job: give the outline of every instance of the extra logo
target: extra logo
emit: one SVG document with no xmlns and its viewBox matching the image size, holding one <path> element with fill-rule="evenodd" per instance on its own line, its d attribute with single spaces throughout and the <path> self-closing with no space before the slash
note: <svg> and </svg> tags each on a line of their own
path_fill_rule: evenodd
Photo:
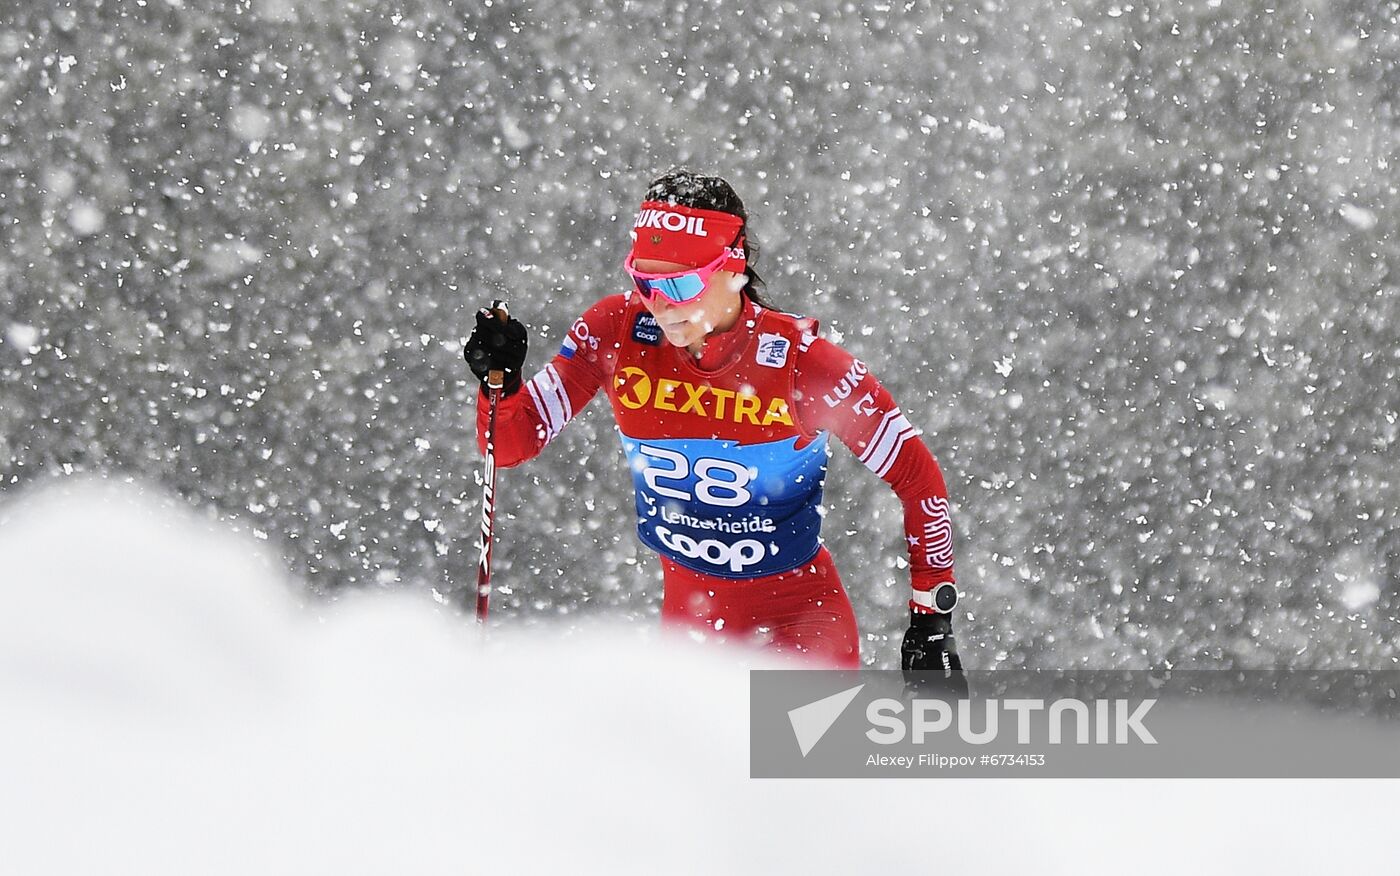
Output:
<svg viewBox="0 0 1400 876">
<path fill-rule="evenodd" d="M 639 367 L 627 366 L 616 375 L 617 397 L 622 406 L 631 410 L 638 410 L 649 407 L 659 411 L 694 414 L 701 417 L 765 427 L 776 423 L 793 427 L 787 401 L 780 397 L 769 398 L 766 403 L 756 395 L 666 378 L 654 379 Z"/>
<path fill-rule="evenodd" d="M 632 330 L 632 337 L 634 341 L 643 344 L 655 346 L 659 345 L 662 335 L 661 331 L 654 317 L 648 312 L 639 312 L 634 322 Z"/>
<path fill-rule="evenodd" d="M 637 217 L 634 228 L 652 228 L 675 232 L 683 232 L 692 236 L 709 237 L 704 228 L 704 217 L 689 216 L 664 210 L 650 209 L 642 209 Z"/>
<path fill-rule="evenodd" d="M 781 334 L 761 333 L 759 340 L 756 358 L 759 365 L 774 368 L 783 368 L 786 364 L 791 342 Z"/>
</svg>

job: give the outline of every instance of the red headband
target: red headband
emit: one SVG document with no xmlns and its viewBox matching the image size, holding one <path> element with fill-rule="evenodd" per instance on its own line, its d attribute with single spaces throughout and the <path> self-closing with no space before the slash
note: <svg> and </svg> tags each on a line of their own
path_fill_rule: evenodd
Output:
<svg viewBox="0 0 1400 876">
<path fill-rule="evenodd" d="M 713 262 L 727 246 L 729 258 L 721 269 L 742 274 L 746 265 L 742 233 L 744 222 L 740 217 L 727 213 L 653 201 L 644 201 L 631 231 L 633 258 L 673 262 L 692 267 L 702 267 Z"/>
</svg>

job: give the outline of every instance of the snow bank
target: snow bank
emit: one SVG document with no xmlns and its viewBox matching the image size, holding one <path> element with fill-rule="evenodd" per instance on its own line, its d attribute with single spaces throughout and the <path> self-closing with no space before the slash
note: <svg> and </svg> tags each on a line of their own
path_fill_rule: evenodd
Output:
<svg viewBox="0 0 1400 876">
<path fill-rule="evenodd" d="M 136 485 L 74 479 L 0 501 L 0 841 L 6 872 L 593 872 L 909 872 L 973 864 L 978 872 L 1119 870 L 1178 872 L 1186 854 L 1216 870 L 1339 865 L 1342 857 L 1379 862 L 1394 783 L 935 781 L 754 781 L 747 778 L 747 667 L 734 658 L 626 627 L 481 635 L 470 621 L 412 595 L 363 595 L 306 604 L 255 542 L 197 518 L 186 505 Z M 1299 820 L 1326 843 L 1290 841 Z"/>
</svg>

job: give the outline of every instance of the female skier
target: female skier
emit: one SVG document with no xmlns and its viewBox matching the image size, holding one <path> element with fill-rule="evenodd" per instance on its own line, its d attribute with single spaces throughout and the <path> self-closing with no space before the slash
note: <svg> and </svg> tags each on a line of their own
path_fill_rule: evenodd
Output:
<svg viewBox="0 0 1400 876">
<path fill-rule="evenodd" d="M 484 385 L 489 370 L 504 370 L 506 377 L 493 440 L 496 466 L 511 467 L 535 457 L 602 388 L 611 403 L 634 478 L 639 538 L 659 554 L 664 580 L 663 623 L 703 629 L 720 638 L 741 638 L 830 667 L 859 667 L 859 640 L 853 609 L 819 534 L 821 498 L 831 433 L 892 487 L 902 502 L 911 571 L 910 625 L 900 648 L 904 670 L 937 670 L 964 685 L 951 631 L 951 614 L 956 603 L 947 494 L 941 471 L 909 420 L 864 363 L 817 335 L 817 321 L 773 310 L 761 297 L 753 262 L 758 251 L 740 198 L 724 179 L 676 169 L 652 182 L 638 213 L 624 266 L 633 288 L 595 303 L 573 325 L 551 363 L 527 382 L 521 382 L 527 344 L 524 326 L 483 309 L 463 353 L 484 387 L 478 401 L 478 439 L 484 453 L 487 409 Z"/>
</svg>

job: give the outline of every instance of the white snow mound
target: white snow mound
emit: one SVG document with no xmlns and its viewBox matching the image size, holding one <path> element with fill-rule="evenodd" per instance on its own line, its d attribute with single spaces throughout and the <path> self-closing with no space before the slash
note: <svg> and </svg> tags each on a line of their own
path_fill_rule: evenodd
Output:
<svg viewBox="0 0 1400 876">
<path fill-rule="evenodd" d="M 0 495 L 0 841 L 7 872 L 201 873 L 722 872 L 921 872 L 976 863 L 977 872 L 1082 872 L 1085 853 L 1142 872 L 1178 872 L 1179 858 L 1150 850 L 1188 846 L 1219 870 L 1306 867 L 1313 847 L 1285 842 L 1306 798 L 1311 831 L 1328 818 L 1340 823 L 1315 850 L 1316 864 L 1336 864 L 1339 846 L 1389 836 L 1381 783 L 1301 783 L 1297 795 L 1275 783 L 987 781 L 757 781 L 748 779 L 748 666 L 742 659 L 621 626 L 523 633 L 497 628 L 485 639 L 471 621 L 412 595 L 356 595 L 331 603 L 299 597 L 255 540 L 198 518 L 186 504 L 140 485 L 74 478 L 34 491 Z M 1229 824 L 1229 831 L 1197 831 L 1187 825 Z"/>
</svg>

